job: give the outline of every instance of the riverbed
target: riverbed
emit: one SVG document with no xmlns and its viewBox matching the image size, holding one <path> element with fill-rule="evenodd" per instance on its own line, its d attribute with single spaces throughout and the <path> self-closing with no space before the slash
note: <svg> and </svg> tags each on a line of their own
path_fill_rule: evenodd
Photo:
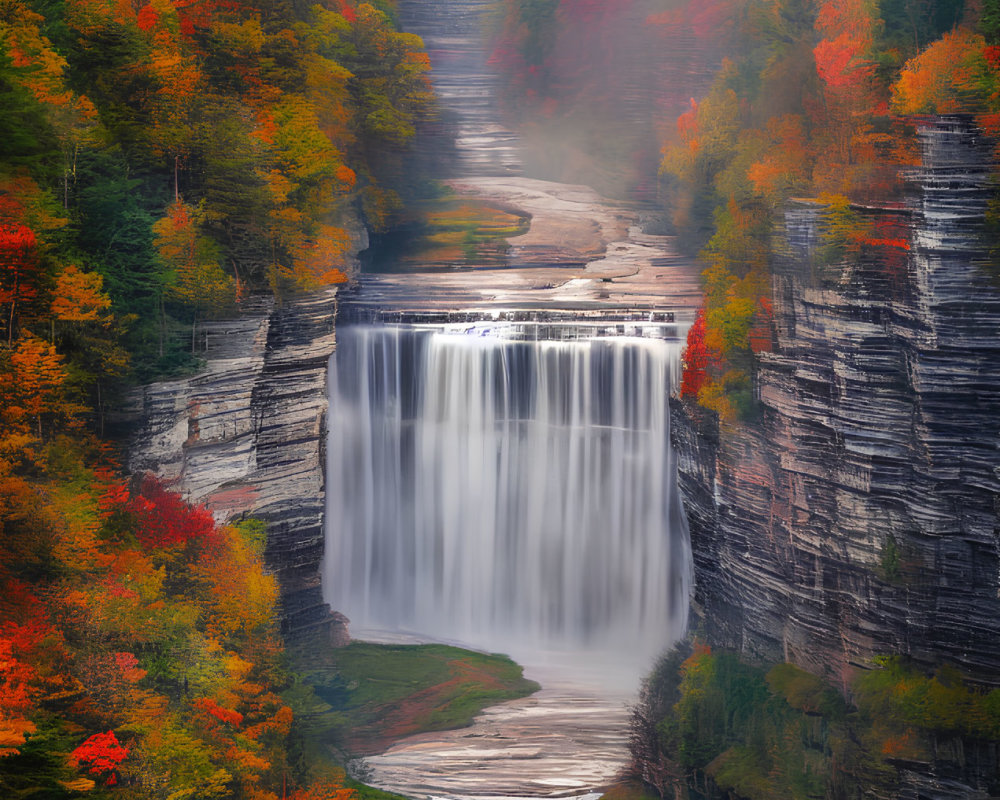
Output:
<svg viewBox="0 0 1000 800">
<path fill-rule="evenodd" d="M 403 739 L 381 755 L 369 757 L 354 765 L 370 785 L 415 798 L 476 798 L 597 797 L 603 789 L 615 781 L 627 764 L 628 721 L 637 683 L 635 675 L 607 664 L 587 663 L 564 656 L 550 656 L 525 668 L 525 675 L 541 684 L 541 690 L 530 696 L 488 708 L 468 728 L 419 734 Z M 368 637 L 397 643 L 416 639 L 384 635 Z"/>
</svg>

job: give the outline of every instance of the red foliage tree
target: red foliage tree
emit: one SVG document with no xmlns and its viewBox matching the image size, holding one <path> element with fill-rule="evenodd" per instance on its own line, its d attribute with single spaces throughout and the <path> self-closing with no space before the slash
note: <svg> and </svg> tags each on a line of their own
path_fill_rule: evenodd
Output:
<svg viewBox="0 0 1000 800">
<path fill-rule="evenodd" d="M 187 503 L 177 493 L 167 490 L 160 481 L 151 475 L 147 475 L 142 482 L 140 494 L 131 500 L 130 509 L 138 521 L 138 537 L 146 548 L 166 548 L 194 541 L 198 541 L 206 545 L 218 544 L 218 533 L 211 513 L 202 506 L 193 506 Z"/>
<path fill-rule="evenodd" d="M 119 743 L 113 731 L 107 731 L 106 733 L 96 734 L 90 737 L 70 753 L 70 765 L 86 767 L 91 774 L 105 776 L 106 785 L 114 785 L 117 781 L 116 769 L 127 756 L 130 750 Z"/>
<path fill-rule="evenodd" d="M 700 390 L 708 380 L 708 369 L 712 359 L 710 351 L 705 342 L 706 332 L 706 313 L 703 307 L 698 313 L 696 320 L 689 330 L 683 358 L 683 368 L 681 390 L 681 396 L 696 399 Z"/>
<path fill-rule="evenodd" d="M 27 225 L 15 224 L 0 225 L 0 303 L 7 305 L 7 325 L 8 343 L 13 341 L 19 305 L 33 298 L 37 292 L 32 279 L 38 267 L 36 253 L 36 235 Z"/>
<path fill-rule="evenodd" d="M 153 29 L 159 21 L 159 16 L 152 5 L 147 5 L 140 9 L 137 15 L 137 24 L 141 31 L 149 31 Z"/>
<path fill-rule="evenodd" d="M 817 71 L 826 85 L 833 89 L 859 91 L 866 86 L 874 68 L 866 57 L 873 44 L 875 22 L 863 0 L 828 0 L 819 4 L 815 27 L 823 38 L 814 49 Z"/>
<path fill-rule="evenodd" d="M 199 698 L 194 700 L 193 705 L 198 709 L 206 713 L 215 719 L 237 730 L 242 725 L 244 717 L 240 712 L 219 706 L 212 698 Z"/>
</svg>

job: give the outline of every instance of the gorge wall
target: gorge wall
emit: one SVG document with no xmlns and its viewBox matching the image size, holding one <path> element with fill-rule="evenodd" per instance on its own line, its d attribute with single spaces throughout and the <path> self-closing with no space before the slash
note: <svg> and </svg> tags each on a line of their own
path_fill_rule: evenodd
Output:
<svg viewBox="0 0 1000 800">
<path fill-rule="evenodd" d="M 775 348 L 761 357 L 759 376 L 760 422 L 721 432 L 713 419 L 696 419 L 698 412 L 676 403 L 675 441 L 696 566 L 696 612 L 709 639 L 758 660 L 793 662 L 846 687 L 849 672 L 880 654 L 905 654 L 928 667 L 948 662 L 984 685 L 1000 682 L 1000 540 L 998 536 L 1000 409 L 1000 296 L 988 271 L 982 229 L 989 193 L 992 148 L 965 117 L 948 117 L 919 131 L 924 165 L 907 177 L 913 182 L 905 208 L 866 211 L 879 227 L 909 230 L 908 240 L 874 247 L 870 253 L 830 266 L 816 266 L 823 212 L 817 207 L 794 208 L 786 217 L 787 246 L 773 274 Z"/>
<path fill-rule="evenodd" d="M 290 643 L 341 643 L 347 640 L 346 618 L 331 611 L 322 599 L 319 570 L 323 551 L 324 458 L 327 362 L 334 347 L 335 289 L 330 289 L 276 309 L 269 301 L 245 310 L 239 318 L 201 324 L 197 340 L 206 367 L 196 376 L 148 385 L 134 395 L 131 412 L 141 423 L 130 448 L 130 471 L 154 473 L 192 502 L 204 503 L 219 520 L 252 516 L 269 524 L 265 561 L 278 580 L 281 594 L 282 629 Z"/>
</svg>

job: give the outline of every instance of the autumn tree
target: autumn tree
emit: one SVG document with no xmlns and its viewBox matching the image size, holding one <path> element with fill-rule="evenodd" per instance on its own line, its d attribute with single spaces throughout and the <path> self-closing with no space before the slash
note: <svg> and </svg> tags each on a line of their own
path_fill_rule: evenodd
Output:
<svg viewBox="0 0 1000 800">
<path fill-rule="evenodd" d="M 0 758 L 18 752 L 25 742 L 26 738 L 37 730 L 36 725 L 27 717 L 34 707 L 33 696 L 34 692 L 33 681 L 36 670 L 29 664 L 24 662 L 14 651 L 14 643 L 11 638 L 1 637 L 0 642 Z"/>
<path fill-rule="evenodd" d="M 117 773 L 118 768 L 128 755 L 128 748 L 122 746 L 112 730 L 91 736 L 71 752 L 69 762 L 71 766 L 80 766 L 86 769 L 90 774 L 98 776 L 105 785 L 112 786 L 118 782 Z"/>
<path fill-rule="evenodd" d="M 166 287 L 168 294 L 182 303 L 192 312 L 191 347 L 194 353 L 197 322 L 208 316 L 232 311 L 236 298 L 237 284 L 221 267 L 221 249 L 214 240 L 203 233 L 200 227 L 206 213 L 200 208 L 192 208 L 179 201 L 168 207 L 166 216 L 154 224 L 155 244 L 167 268 Z"/>
<path fill-rule="evenodd" d="M 0 301 L 6 308 L 4 323 L 7 330 L 7 343 L 11 344 L 17 332 L 18 313 L 23 310 L 24 305 L 37 295 L 35 280 L 39 269 L 36 237 L 34 232 L 26 226 L 18 224 L 0 226 L 0 275 L 2 279 L 0 286 Z"/>
<path fill-rule="evenodd" d="M 57 320 L 69 322 L 99 322 L 111 306 L 110 298 L 103 291 L 103 277 L 98 273 L 85 273 L 73 265 L 68 265 L 57 277 L 51 305 L 51 313 Z"/>
<path fill-rule="evenodd" d="M 697 399 L 699 393 L 709 379 L 709 367 L 713 357 L 705 342 L 706 332 L 705 310 L 701 308 L 698 313 L 694 322 L 688 332 L 686 346 L 683 355 L 683 367 L 681 389 L 681 396 L 685 398 Z"/>
<path fill-rule="evenodd" d="M 150 122 L 147 133 L 155 155 L 165 161 L 165 166 L 172 171 L 174 203 L 180 199 L 180 165 L 191 157 L 194 142 L 191 133 L 201 117 L 203 97 L 207 88 L 200 68 L 192 48 L 185 42 L 185 30 L 190 24 L 181 7 L 169 2 L 155 0 L 142 8 L 136 18 L 136 24 L 145 35 L 150 51 L 150 76 L 158 89 L 150 98 Z"/>
<path fill-rule="evenodd" d="M 44 433 L 64 424 L 72 424 L 83 409 L 67 398 L 66 387 L 67 377 L 63 358 L 52 344 L 34 337 L 22 337 L 7 355 L 8 361 L 4 366 L 11 382 L 1 390 L 6 404 L 1 418 L 14 430 L 33 430 L 39 441 Z"/>
<path fill-rule="evenodd" d="M 979 112 L 1000 107 L 1000 86 L 996 68 L 989 64 L 986 57 L 986 42 L 983 36 L 965 28 L 959 28 L 945 34 L 921 53 L 906 63 L 892 89 L 892 103 L 894 111 L 904 114 Z"/>
<path fill-rule="evenodd" d="M 96 110 L 88 97 L 73 90 L 66 80 L 66 61 L 42 32 L 46 19 L 24 3 L 13 0 L 0 9 L 0 28 L 8 41 L 13 64 L 21 70 L 12 77 L 22 88 L 31 94 L 36 102 L 35 113 L 46 120 L 50 132 L 48 137 L 41 137 L 40 143 L 57 139 L 62 158 L 62 205 L 69 207 L 71 183 L 75 180 L 78 154 L 83 147 L 93 146 L 96 142 L 97 129 Z"/>
<path fill-rule="evenodd" d="M 297 789 L 289 796 L 289 800 L 353 800 L 357 797 L 357 793 L 346 787 L 341 782 L 330 780 L 315 784 L 307 789 Z"/>
</svg>

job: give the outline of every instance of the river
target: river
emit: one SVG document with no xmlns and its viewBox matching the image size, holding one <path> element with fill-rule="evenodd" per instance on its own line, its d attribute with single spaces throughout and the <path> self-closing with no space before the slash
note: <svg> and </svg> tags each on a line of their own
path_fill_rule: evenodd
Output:
<svg viewBox="0 0 1000 800">
<path fill-rule="evenodd" d="M 685 632 L 691 581 L 690 547 L 675 484 L 667 399 L 677 389 L 680 347 L 702 297 L 696 267 L 676 254 L 669 237 L 644 232 L 642 208 L 605 199 L 589 188 L 522 176 L 516 137 L 495 115 L 496 78 L 491 75 L 482 33 L 490 2 L 455 0 L 446 3 L 400 2 L 403 26 L 425 37 L 439 99 L 456 126 L 458 170 L 448 185 L 457 195 L 531 218 L 528 231 L 511 239 L 503 263 L 369 272 L 341 301 L 338 346 L 331 363 L 325 599 L 352 619 L 356 637 L 367 638 L 364 628 L 389 628 L 512 655 L 543 688 L 533 696 L 487 709 L 469 729 L 413 736 L 364 762 L 367 782 L 412 797 L 585 797 L 610 784 L 627 762 L 628 706 L 657 653 Z"/>
<path fill-rule="evenodd" d="M 626 764 L 629 691 L 594 681 L 595 676 L 567 679 L 564 670 L 551 667 L 528 667 L 526 674 L 544 687 L 532 696 L 485 709 L 470 728 L 412 736 L 380 755 L 366 759 L 371 784 L 415 798 L 446 797 L 596 797 L 601 788 L 611 784 Z"/>
</svg>

